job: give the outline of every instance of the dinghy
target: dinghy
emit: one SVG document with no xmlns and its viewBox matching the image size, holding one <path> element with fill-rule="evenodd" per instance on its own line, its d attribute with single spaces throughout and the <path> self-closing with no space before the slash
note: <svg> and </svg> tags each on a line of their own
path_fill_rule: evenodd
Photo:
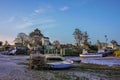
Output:
<svg viewBox="0 0 120 80">
<path fill-rule="evenodd" d="M 73 61 L 66 61 L 68 60 L 60 62 L 54 62 L 48 63 L 46 64 L 50 67 L 47 68 L 52 69 L 67 69 L 72 67 L 73 63 Z"/>
<path fill-rule="evenodd" d="M 46 65 L 47 64 L 49 69 L 67 69 L 72 67 L 73 63 L 73 61 L 68 59 L 65 60 L 63 57 L 59 56 L 46 56 L 46 63 L 47 61 Z"/>
</svg>

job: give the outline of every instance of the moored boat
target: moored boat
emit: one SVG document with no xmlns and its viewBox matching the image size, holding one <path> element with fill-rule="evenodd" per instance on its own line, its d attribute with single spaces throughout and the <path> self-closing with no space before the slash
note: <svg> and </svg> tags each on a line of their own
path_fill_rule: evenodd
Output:
<svg viewBox="0 0 120 80">
<path fill-rule="evenodd" d="M 73 61 L 68 59 L 65 60 L 63 57 L 59 56 L 47 56 L 46 59 L 47 63 L 45 64 L 47 64 L 49 69 L 67 69 L 72 67 L 73 63 Z"/>
<path fill-rule="evenodd" d="M 57 54 L 45 54 L 45 58 L 48 59 L 62 59 L 63 57 Z"/>
<path fill-rule="evenodd" d="M 103 54 L 80 54 L 81 59 L 82 58 L 95 57 L 103 57 Z"/>
<path fill-rule="evenodd" d="M 72 67 L 73 65 L 73 61 L 64 61 L 60 62 L 55 62 L 47 63 L 49 69 L 67 69 Z"/>
</svg>

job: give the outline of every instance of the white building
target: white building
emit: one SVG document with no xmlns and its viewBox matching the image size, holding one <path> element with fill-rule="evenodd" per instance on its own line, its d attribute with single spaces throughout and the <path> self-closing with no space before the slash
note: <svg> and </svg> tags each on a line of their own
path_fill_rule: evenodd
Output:
<svg viewBox="0 0 120 80">
<path fill-rule="evenodd" d="M 42 45 L 45 45 L 46 46 L 50 44 L 49 37 L 42 37 Z"/>
</svg>

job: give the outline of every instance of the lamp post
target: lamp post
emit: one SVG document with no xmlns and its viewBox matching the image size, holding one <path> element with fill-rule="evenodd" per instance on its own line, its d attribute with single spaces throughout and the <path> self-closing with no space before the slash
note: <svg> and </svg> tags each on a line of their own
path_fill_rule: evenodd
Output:
<svg viewBox="0 0 120 80">
<path fill-rule="evenodd" d="M 107 43 L 108 39 L 106 34 L 105 36 L 106 42 L 106 46 L 107 48 Z"/>
</svg>

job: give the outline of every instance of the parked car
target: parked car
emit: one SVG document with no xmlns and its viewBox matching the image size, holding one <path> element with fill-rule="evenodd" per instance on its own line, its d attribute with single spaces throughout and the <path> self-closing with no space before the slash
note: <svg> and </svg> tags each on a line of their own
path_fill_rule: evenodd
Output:
<svg viewBox="0 0 120 80">
<path fill-rule="evenodd" d="M 7 54 L 10 55 L 15 55 L 16 53 L 16 48 L 15 48 L 11 50 L 9 50 Z"/>
<path fill-rule="evenodd" d="M 28 54 L 28 48 L 25 46 L 17 46 L 16 49 L 16 54 Z"/>
</svg>

